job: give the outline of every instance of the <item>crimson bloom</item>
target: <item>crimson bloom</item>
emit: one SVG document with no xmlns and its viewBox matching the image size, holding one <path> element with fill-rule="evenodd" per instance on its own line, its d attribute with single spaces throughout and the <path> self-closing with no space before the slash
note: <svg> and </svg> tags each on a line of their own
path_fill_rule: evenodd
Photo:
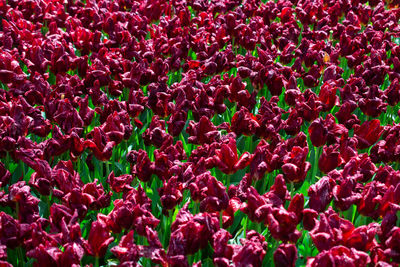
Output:
<svg viewBox="0 0 400 267">
<path fill-rule="evenodd" d="M 310 163 L 306 161 L 307 156 L 308 152 L 308 147 L 302 147 L 295 146 L 283 159 L 284 163 L 282 166 L 282 170 L 286 179 L 291 182 L 300 182 L 304 181 L 308 171 L 311 167 Z"/>
<path fill-rule="evenodd" d="M 92 150 L 96 158 L 102 161 L 107 161 L 111 158 L 112 154 L 112 150 L 116 143 L 113 141 L 109 140 L 109 139 L 102 129 L 98 127 L 95 127 L 93 131 L 89 135 L 94 139 L 88 139 L 84 141 L 84 145 Z"/>
<path fill-rule="evenodd" d="M 265 257 L 268 246 L 267 242 L 265 241 L 265 237 L 253 230 L 246 233 L 246 239 L 241 239 L 240 241 L 242 245 L 239 249 L 236 250 L 232 257 L 233 263 L 238 266 L 261 266 L 264 257 Z"/>
<path fill-rule="evenodd" d="M 128 234 L 123 236 L 120 241 L 119 245 L 112 248 L 111 251 L 119 260 L 121 263 L 128 262 L 133 262 L 137 263 L 140 257 L 140 250 L 139 246 L 134 243 L 134 232 L 133 230 L 128 233 Z"/>
<path fill-rule="evenodd" d="M 231 174 L 236 172 L 237 170 L 245 168 L 249 163 L 251 159 L 251 154 L 248 152 L 243 153 L 240 158 L 238 157 L 236 144 L 236 140 L 230 137 L 227 144 L 225 143 L 221 145 L 221 148 L 215 151 L 216 155 L 215 159 L 217 165 L 221 171 L 227 174 Z"/>
<path fill-rule="evenodd" d="M 339 144 L 335 144 L 337 145 L 328 146 L 324 146 L 322 153 L 318 161 L 318 166 L 320 170 L 324 173 L 328 173 L 329 171 L 333 170 L 342 164 L 343 161 L 340 154 L 339 149 Z"/>
<path fill-rule="evenodd" d="M 210 214 L 206 213 L 202 213 L 195 215 L 193 215 L 187 210 L 188 202 L 179 212 L 174 222 L 171 227 L 171 237 L 168 249 L 168 256 L 184 255 L 182 256 L 193 254 L 206 246 L 208 242 L 212 240 L 212 236 L 219 230 L 219 226 L 218 219 Z"/>
<path fill-rule="evenodd" d="M 383 127 L 379 125 L 381 124 L 379 120 L 375 119 L 376 120 L 366 121 L 360 125 L 354 125 L 354 135 L 357 139 L 358 140 L 358 144 L 357 148 L 360 149 L 364 149 L 368 148 L 374 144 L 379 138 L 383 132 Z"/>
<path fill-rule="evenodd" d="M 260 126 L 256 119 L 254 115 L 250 113 L 248 109 L 244 107 L 241 107 L 241 109 L 235 113 L 233 117 L 232 116 L 231 126 L 231 130 L 237 134 L 237 135 L 241 135 L 241 134 L 249 136 L 256 133 L 257 130 Z"/>
<path fill-rule="evenodd" d="M 188 140 L 190 143 L 197 144 L 211 143 L 218 140 L 220 136 L 220 134 L 216 126 L 212 123 L 208 117 L 204 116 L 203 115 L 198 123 L 197 123 L 193 121 L 190 121 L 186 131 L 190 136 L 189 136 Z"/>
<path fill-rule="evenodd" d="M 206 172 L 197 176 L 194 181 L 189 184 L 189 188 L 191 193 L 192 199 L 195 201 L 200 201 L 200 212 L 214 212 L 223 210 L 227 208 L 229 199 L 227 194 L 226 189 L 220 181 L 219 181 L 208 172 Z"/>
<path fill-rule="evenodd" d="M 297 259 L 297 249 L 295 245 L 293 244 L 281 244 L 274 253 L 274 262 L 276 266 L 291 266 L 291 267 L 295 266 L 295 263 Z"/>
<path fill-rule="evenodd" d="M 307 262 L 307 266 L 315 267 L 320 266 L 365 266 L 369 264 L 371 260 L 367 253 L 359 251 L 353 248 L 348 248 L 344 246 L 337 246 L 327 251 L 322 252 L 314 258 L 309 258 Z"/>
<path fill-rule="evenodd" d="M 102 257 L 104 256 L 109 245 L 114 239 L 110 234 L 109 229 L 105 221 L 99 216 L 98 215 L 98 220 L 92 223 L 92 224 L 88 239 L 89 249 L 90 247 L 90 253 L 96 257 Z"/>
<path fill-rule="evenodd" d="M 308 194 L 310 198 L 309 203 L 310 208 L 316 210 L 314 211 L 320 212 L 324 211 L 327 205 L 329 204 L 333 197 L 332 192 L 333 188 L 335 184 L 334 180 L 328 177 L 323 177 L 316 183 L 310 186 L 308 190 Z"/>
</svg>

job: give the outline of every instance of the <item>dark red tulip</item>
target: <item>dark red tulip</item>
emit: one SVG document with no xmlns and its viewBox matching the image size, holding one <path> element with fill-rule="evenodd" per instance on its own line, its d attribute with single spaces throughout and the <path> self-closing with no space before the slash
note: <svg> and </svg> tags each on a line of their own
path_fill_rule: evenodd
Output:
<svg viewBox="0 0 400 267">
<path fill-rule="evenodd" d="M 8 199 L 15 205 L 18 205 L 18 215 L 17 213 L 19 223 L 31 223 L 36 222 L 40 218 L 39 213 L 39 208 L 38 203 L 39 205 L 40 200 L 32 195 L 30 188 L 25 181 L 20 181 L 10 186 L 9 189 Z"/>
<path fill-rule="evenodd" d="M 253 230 L 246 233 L 246 239 L 241 239 L 242 246 L 234 252 L 232 258 L 232 262 L 237 266 L 261 266 L 267 250 L 268 246 L 267 242 L 265 241 L 265 237 Z"/>
<path fill-rule="evenodd" d="M 300 182 L 304 181 L 308 171 L 311 167 L 311 164 L 308 162 L 306 160 L 308 153 L 308 147 L 300 148 L 302 147 L 295 146 L 283 159 L 284 163 L 282 166 L 282 170 L 284 174 L 285 180 L 292 182 Z"/>
<path fill-rule="evenodd" d="M 285 122 L 284 129 L 287 134 L 294 136 L 298 134 L 300 132 L 302 124 L 303 124 L 303 120 L 300 115 L 299 117 L 297 110 L 296 109 L 292 109 L 287 120 Z"/>
<path fill-rule="evenodd" d="M 354 248 L 360 251 L 368 252 L 378 246 L 378 244 L 375 238 L 379 228 L 380 227 L 378 223 L 372 223 L 367 225 L 363 225 L 354 229 L 351 233 L 347 234 L 344 238 L 344 245 L 345 245 L 350 248 Z"/>
<path fill-rule="evenodd" d="M 297 100 L 295 108 L 298 110 L 299 114 L 304 120 L 309 122 L 313 121 L 317 119 L 319 115 L 319 113 L 322 109 L 322 107 L 316 95 L 309 89 L 307 89 Z"/>
<path fill-rule="evenodd" d="M 360 193 L 356 192 L 356 181 L 353 177 L 349 177 L 347 178 L 342 180 L 339 184 L 334 187 L 332 193 L 333 193 L 335 206 L 339 209 L 344 211 L 349 209 L 351 205 L 355 204 L 359 203 L 358 202 L 361 198 L 362 197 Z"/>
<path fill-rule="evenodd" d="M 335 113 L 336 118 L 337 118 L 339 123 L 343 124 L 346 128 L 351 129 L 355 124 L 359 124 L 360 122 L 359 118 L 354 114 L 351 113 L 355 111 L 356 107 L 357 109 L 357 104 L 353 101 L 346 101 L 340 106 L 339 111 Z"/>
<path fill-rule="evenodd" d="M 332 192 L 333 188 L 335 184 L 334 180 L 328 177 L 323 177 L 316 183 L 310 186 L 308 190 L 308 194 L 310 198 L 309 204 L 310 208 L 316 210 L 317 212 L 321 212 L 325 210 L 326 206 L 329 204 L 333 197 Z"/>
<path fill-rule="evenodd" d="M 320 213 L 320 220 L 316 222 L 315 226 L 309 233 L 316 247 L 319 251 L 328 250 L 334 246 L 343 244 L 347 235 L 351 233 L 354 229 L 354 225 L 349 221 L 341 218 L 338 214 L 333 211 L 332 207 L 329 207 L 328 210 L 323 213 Z"/>
<path fill-rule="evenodd" d="M 393 80 L 390 85 L 384 92 L 385 96 L 387 97 L 387 101 L 389 105 L 394 106 L 399 102 L 400 102 L 400 90 L 399 79 L 397 78 Z"/>
<path fill-rule="evenodd" d="M 320 157 L 318 161 L 318 166 L 320 170 L 324 173 L 327 173 L 332 170 L 335 169 L 343 163 L 339 150 L 339 144 L 335 144 L 337 145 L 328 146 L 324 146 L 323 150 Z"/>
<path fill-rule="evenodd" d="M 324 122 L 322 118 L 319 118 L 311 123 L 310 127 L 309 127 L 308 131 L 310 135 L 310 139 L 313 145 L 313 146 L 318 147 L 322 146 L 326 143 L 328 134 L 328 129 L 325 127 Z"/>
<path fill-rule="evenodd" d="M 142 135 L 144 141 L 147 146 L 151 145 L 151 144 L 159 148 L 163 145 L 164 142 L 170 142 L 169 138 L 170 139 L 172 139 L 172 136 L 171 136 L 166 132 L 165 121 L 159 119 L 157 115 L 153 117 L 149 127 Z"/>
<path fill-rule="evenodd" d="M 153 173 L 155 168 L 154 163 L 151 162 L 148 156 L 146 151 L 140 149 L 139 151 L 131 150 L 127 155 L 127 161 L 131 164 L 132 174 L 136 175 L 140 180 L 145 182 L 149 181 Z"/>
<path fill-rule="evenodd" d="M 317 220 L 318 216 L 318 212 L 313 209 L 304 209 L 303 212 L 303 224 L 306 230 L 310 231 L 311 230 L 315 227 Z"/>
<path fill-rule="evenodd" d="M 297 249 L 295 245 L 293 244 L 281 244 L 274 253 L 274 262 L 276 266 L 291 266 L 291 267 L 295 266 L 295 263 L 297 259 Z"/>
<path fill-rule="evenodd" d="M 133 179 L 132 175 L 127 174 L 119 176 L 120 177 L 115 177 L 114 170 L 113 172 L 112 170 L 107 179 L 107 183 L 111 186 L 112 190 L 116 192 L 117 193 L 127 190 L 131 190 L 131 186 L 130 186 L 133 180 Z"/>
<path fill-rule="evenodd" d="M 159 188 L 158 191 L 160 196 L 160 200 L 162 205 L 164 209 L 169 210 L 173 209 L 181 202 L 183 197 L 182 193 L 183 189 L 183 185 L 182 183 L 178 181 L 178 177 L 176 176 L 172 176 L 166 183 L 164 180 L 164 184 L 163 187 Z"/>
<path fill-rule="evenodd" d="M 218 140 L 220 136 L 220 133 L 217 128 L 210 120 L 210 119 L 205 116 L 201 116 L 199 123 L 195 123 L 194 121 L 190 121 L 187 130 L 186 128 L 186 132 L 190 135 L 188 139 L 189 142 L 195 144 L 202 144 L 206 143 L 209 144 L 213 142 Z"/>
<path fill-rule="evenodd" d="M 222 229 L 219 229 L 213 236 L 214 259 L 214 264 L 216 260 L 220 266 L 223 262 L 227 261 L 229 262 L 232 257 L 234 249 L 232 245 L 228 245 L 228 241 L 232 238 L 231 234 L 226 230 Z"/>
<path fill-rule="evenodd" d="M 141 255 L 140 254 L 140 250 L 139 246 L 135 244 L 133 234 L 134 236 L 134 231 L 132 230 L 127 234 L 122 237 L 120 242 L 118 246 L 111 248 L 111 252 L 118 258 L 121 263 L 128 262 L 133 262 L 137 263 L 138 262 Z"/>
<path fill-rule="evenodd" d="M 276 95 L 269 100 L 268 102 L 263 96 L 260 100 L 260 106 L 258 114 L 256 116 L 257 121 L 260 126 L 257 130 L 256 135 L 264 138 L 268 140 L 275 138 L 279 131 L 283 127 L 282 116 L 284 110 L 279 107 L 277 103 L 278 103 L 279 99 Z"/>
<path fill-rule="evenodd" d="M 324 251 L 319 254 L 314 258 L 309 258 L 307 261 L 307 265 L 312 267 L 323 266 L 365 266 L 369 264 L 371 260 L 368 254 L 364 252 L 359 251 L 353 248 L 348 248 L 344 246 L 336 246 L 329 250 Z"/>
<path fill-rule="evenodd" d="M 377 142 L 383 132 L 383 127 L 379 125 L 381 124 L 379 120 L 375 119 L 376 120 L 366 121 L 360 125 L 355 125 L 354 128 L 354 135 L 357 139 L 358 140 L 358 144 L 357 148 L 360 149 L 364 149 L 368 148 Z"/>
<path fill-rule="evenodd" d="M 219 227 L 218 219 L 207 213 L 201 213 L 194 216 L 187 211 L 187 203 L 179 212 L 176 219 L 172 225 L 171 230 L 171 237 L 168 249 L 168 256 L 179 255 L 188 255 L 193 254 L 202 248 L 204 248 L 211 239 L 214 233 L 218 231 Z"/>
<path fill-rule="evenodd" d="M 38 246 L 31 250 L 27 252 L 26 256 L 36 259 L 35 266 L 53 266 L 58 264 L 62 255 L 62 251 L 57 247 L 49 244 L 39 244 Z"/>
<path fill-rule="evenodd" d="M 10 248 L 15 248 L 20 244 L 22 236 L 21 230 L 21 226 L 17 220 L 16 220 L 11 216 L 6 213 L 2 212 L 0 214 L 0 222 L 1 228 L 0 232 L 1 236 L 0 239 L 1 243 L 5 245 Z"/>
<path fill-rule="evenodd" d="M 231 130 L 237 134 L 237 135 L 241 135 L 241 134 L 249 136 L 255 134 L 258 128 L 260 127 L 254 115 L 249 112 L 245 107 L 243 107 L 238 111 L 236 112 L 232 118 L 231 125 Z"/>
<path fill-rule="evenodd" d="M 208 172 L 202 174 L 197 176 L 188 186 L 190 190 L 193 201 L 200 201 L 200 212 L 213 212 L 225 210 L 228 206 L 229 199 L 227 194 L 226 189 L 220 181 L 219 181 Z"/>
<path fill-rule="evenodd" d="M 250 153 L 246 152 L 242 154 L 240 158 L 238 157 L 236 144 L 236 140 L 232 138 L 229 138 L 229 142 L 221 145 L 221 149 L 218 149 L 215 151 L 216 155 L 215 160 L 216 158 L 216 163 L 220 170 L 226 174 L 230 174 L 234 173 L 238 170 L 245 168 L 249 163 L 251 159 Z"/>
<path fill-rule="evenodd" d="M 109 229 L 105 222 L 98 218 L 98 220 L 92 223 L 91 229 L 89 234 L 88 241 L 90 247 L 90 251 L 93 256 L 98 257 L 103 257 L 107 250 L 109 245 L 114 239 L 110 234 Z"/>
<path fill-rule="evenodd" d="M 334 106 L 339 104 L 339 97 L 336 95 L 337 87 L 332 83 L 325 82 L 321 87 L 319 94 L 319 99 L 323 105 L 323 111 L 330 111 Z"/>
<path fill-rule="evenodd" d="M 113 147 L 117 144 L 113 141 L 109 140 L 109 139 L 104 132 L 99 127 L 95 127 L 93 131 L 90 134 L 93 139 L 88 139 L 84 141 L 84 145 L 92 150 L 96 158 L 102 161 L 107 161 L 111 158 L 112 154 Z"/>
</svg>

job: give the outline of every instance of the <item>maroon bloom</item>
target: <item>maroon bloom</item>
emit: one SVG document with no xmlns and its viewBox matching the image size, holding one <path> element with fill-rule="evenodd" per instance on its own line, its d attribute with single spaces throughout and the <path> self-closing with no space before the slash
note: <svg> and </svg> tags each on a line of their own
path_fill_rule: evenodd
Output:
<svg viewBox="0 0 400 267">
<path fill-rule="evenodd" d="M 276 266 L 287 266 L 294 267 L 297 259 L 297 249 L 295 245 L 293 244 L 281 244 L 276 250 L 274 253 L 274 262 Z"/>
<path fill-rule="evenodd" d="M 245 168 L 249 163 L 251 159 L 251 154 L 248 152 L 243 153 L 240 158 L 238 157 L 236 144 L 236 140 L 233 138 L 229 138 L 229 142 L 221 145 L 221 148 L 215 151 L 216 155 L 215 159 L 217 165 L 221 171 L 227 174 L 232 174 L 241 169 Z"/>
<path fill-rule="evenodd" d="M 149 181 L 151 177 L 154 172 L 155 166 L 154 168 L 154 163 L 151 162 L 146 151 L 145 151 L 141 149 L 138 151 L 133 150 L 129 152 L 127 156 L 127 160 L 131 165 L 132 174 L 137 175 L 138 179 L 145 182 Z"/>
<path fill-rule="evenodd" d="M 335 184 L 334 180 L 328 177 L 323 177 L 316 183 L 310 186 L 308 190 L 308 194 L 310 198 L 309 200 L 309 204 L 310 208 L 316 210 L 314 211 L 320 212 L 324 211 L 327 205 L 329 204 L 333 197 L 332 192 L 332 190 L 335 185 Z"/>
<path fill-rule="evenodd" d="M 321 87 L 319 94 L 319 99 L 323 105 L 323 111 L 330 111 L 334 106 L 339 104 L 339 98 L 336 94 L 337 88 L 332 82 L 325 82 Z"/>
<path fill-rule="evenodd" d="M 190 135 L 188 139 L 189 142 L 195 144 L 200 144 L 200 145 L 205 143 L 209 144 L 211 143 L 219 140 L 220 134 L 216 126 L 212 123 L 208 117 L 204 116 L 203 115 L 198 123 L 197 123 L 193 121 L 190 121 L 188 126 L 186 130 L 186 132 Z"/>
<path fill-rule="evenodd" d="M 122 175 L 118 177 L 115 177 L 114 170 L 113 172 L 112 170 L 107 179 L 107 183 L 111 186 L 112 190 L 116 192 L 117 193 L 121 192 L 125 190 L 130 190 L 131 188 L 131 186 L 130 186 L 133 180 L 133 176 L 128 174 Z"/>
<path fill-rule="evenodd" d="M 309 134 L 310 134 L 310 138 L 313 145 L 313 146 L 318 147 L 322 146 L 326 143 L 327 139 L 328 131 L 325 126 L 322 118 L 318 118 L 318 119 L 312 122 L 308 130 Z"/>
<path fill-rule="evenodd" d="M 141 255 L 140 254 L 140 250 L 139 246 L 135 244 L 133 234 L 134 236 L 134 231 L 132 230 L 127 234 L 122 237 L 120 242 L 119 245 L 112 248 L 111 251 L 115 256 L 119 259 L 120 263 L 128 262 L 132 262 L 136 263 L 138 262 Z"/>
<path fill-rule="evenodd" d="M 91 229 L 89 234 L 88 241 L 90 248 L 90 253 L 96 257 L 102 257 L 104 256 L 109 245 L 114 239 L 109 233 L 109 229 L 105 221 L 104 222 L 100 216 L 98 216 L 98 220 L 92 223 Z"/>
<path fill-rule="evenodd" d="M 265 237 L 253 230 L 246 233 L 246 239 L 240 239 L 242 246 L 235 251 L 232 258 L 233 263 L 237 266 L 261 266 L 264 257 L 265 257 L 268 246 L 267 242 L 265 241 Z"/>
<path fill-rule="evenodd" d="M 195 254 L 199 249 L 203 248 L 212 240 L 212 236 L 219 230 L 219 224 L 217 218 L 207 213 L 201 213 L 194 216 L 188 212 L 187 207 L 188 204 L 186 204 L 179 212 L 174 222 L 171 227 L 171 236 L 168 249 L 168 256 L 185 255 Z"/>
<path fill-rule="evenodd" d="M 214 212 L 223 210 L 227 208 L 229 199 L 227 194 L 226 189 L 221 182 L 216 179 L 215 177 L 211 176 L 210 172 L 206 172 L 202 174 L 197 176 L 196 176 L 195 180 L 188 185 L 190 190 L 193 201 L 200 201 L 200 212 Z"/>
<path fill-rule="evenodd" d="M 97 159 L 103 161 L 107 161 L 111 158 L 112 154 L 113 147 L 114 147 L 116 143 L 115 142 L 110 140 L 101 128 L 97 127 L 93 128 L 95 129 L 88 135 L 93 138 L 92 139 L 88 139 L 84 141 L 84 145 L 92 150 L 94 154 Z"/>
<path fill-rule="evenodd" d="M 248 111 L 248 109 L 244 107 L 240 107 L 242 108 L 234 114 L 232 118 L 231 125 L 231 130 L 237 134 L 238 136 L 244 134 L 242 135 L 250 136 L 256 133 L 257 129 L 260 127 L 254 115 Z"/>
<path fill-rule="evenodd" d="M 337 145 L 325 146 L 324 147 L 322 153 L 318 161 L 318 166 L 320 170 L 324 173 L 328 173 L 330 171 L 335 169 L 342 164 L 343 161 L 340 154 L 339 149 L 339 144 L 335 144 Z"/>
<path fill-rule="evenodd" d="M 344 246 L 337 246 L 327 251 L 323 251 L 314 258 L 309 258 L 307 261 L 307 266 L 315 267 L 320 266 L 367 266 L 371 260 L 367 253 L 359 251 L 353 248 L 348 248 Z"/>
<path fill-rule="evenodd" d="M 358 140 L 358 144 L 357 148 L 360 149 L 364 149 L 368 148 L 374 144 L 379 138 L 383 132 L 383 127 L 379 125 L 381 124 L 379 120 L 375 119 L 376 120 L 366 121 L 361 125 L 354 125 L 354 135 L 357 139 Z"/>
<path fill-rule="evenodd" d="M 311 164 L 309 162 L 305 162 L 308 154 L 308 147 L 301 148 L 295 145 L 290 152 L 283 159 L 284 163 L 282 166 L 282 170 L 284 174 L 285 179 L 288 181 L 297 183 L 298 182 L 302 182 L 304 181 L 308 171 L 311 167 Z"/>
</svg>

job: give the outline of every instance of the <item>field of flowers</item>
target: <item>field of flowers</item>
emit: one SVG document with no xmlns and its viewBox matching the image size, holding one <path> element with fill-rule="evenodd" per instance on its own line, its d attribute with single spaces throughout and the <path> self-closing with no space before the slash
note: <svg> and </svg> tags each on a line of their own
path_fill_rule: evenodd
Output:
<svg viewBox="0 0 400 267">
<path fill-rule="evenodd" d="M 220 266 L 381 266 L 398 266 L 400 262 L 400 111 L 400 17 L 399 0 L 268 0 L 0 0 L 0 266 Z"/>
</svg>

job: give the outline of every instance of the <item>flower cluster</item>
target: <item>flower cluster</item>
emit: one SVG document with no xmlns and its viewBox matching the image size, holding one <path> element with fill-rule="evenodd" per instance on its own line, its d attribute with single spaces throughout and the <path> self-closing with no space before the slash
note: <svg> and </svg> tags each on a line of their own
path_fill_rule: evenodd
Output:
<svg viewBox="0 0 400 267">
<path fill-rule="evenodd" d="M 261 266 L 273 263 L 277 266 L 396 266 L 400 264 L 400 107 L 400 1 L 266 0 L 181 0 L 173 1 L 151 0 L 0 0 L 0 266 L 93 266 L 108 265 L 131 266 Z"/>
</svg>

